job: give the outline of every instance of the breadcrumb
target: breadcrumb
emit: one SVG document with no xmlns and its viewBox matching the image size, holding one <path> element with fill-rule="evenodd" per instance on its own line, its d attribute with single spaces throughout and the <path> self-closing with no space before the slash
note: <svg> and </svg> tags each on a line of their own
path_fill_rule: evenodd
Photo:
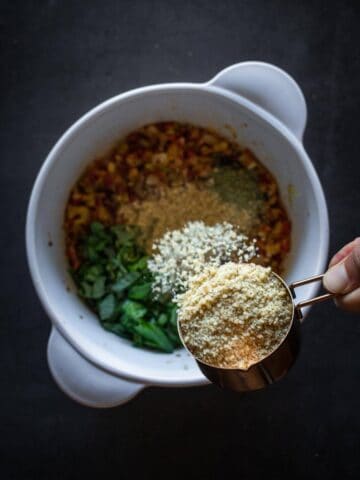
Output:
<svg viewBox="0 0 360 480">
<path fill-rule="evenodd" d="M 179 299 L 180 306 L 178 314 L 180 330 L 185 344 L 192 354 L 201 361 L 220 368 L 236 368 L 246 370 L 254 364 L 260 361 L 277 348 L 287 334 L 292 319 L 293 307 L 292 301 L 286 288 L 270 269 L 254 264 L 238 264 L 230 262 L 217 268 L 209 267 L 199 276 L 193 279 L 189 289 Z"/>
</svg>

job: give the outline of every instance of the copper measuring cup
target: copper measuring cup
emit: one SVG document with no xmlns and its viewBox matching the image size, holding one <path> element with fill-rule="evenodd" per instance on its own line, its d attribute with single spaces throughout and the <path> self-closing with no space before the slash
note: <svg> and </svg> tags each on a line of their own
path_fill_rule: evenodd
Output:
<svg viewBox="0 0 360 480">
<path fill-rule="evenodd" d="M 288 286 L 284 280 L 278 275 L 272 272 L 281 282 L 287 291 L 293 307 L 292 312 L 292 317 L 288 331 L 281 343 L 275 350 L 259 362 L 254 364 L 246 370 L 230 368 L 220 368 L 213 365 L 207 364 L 195 357 L 199 367 L 203 374 L 213 383 L 225 388 L 240 392 L 256 390 L 261 389 L 279 380 L 285 376 L 296 360 L 300 346 L 300 321 L 303 316 L 301 310 L 304 307 L 312 305 L 329 299 L 335 295 L 331 293 L 325 293 L 319 296 L 300 302 L 295 305 L 294 300 L 296 298 L 295 289 L 300 286 L 322 280 L 324 274 L 313 276 L 303 280 L 294 282 Z M 178 331 L 183 344 L 190 354 L 194 356 L 184 342 L 181 330 L 181 326 L 178 321 Z"/>
</svg>

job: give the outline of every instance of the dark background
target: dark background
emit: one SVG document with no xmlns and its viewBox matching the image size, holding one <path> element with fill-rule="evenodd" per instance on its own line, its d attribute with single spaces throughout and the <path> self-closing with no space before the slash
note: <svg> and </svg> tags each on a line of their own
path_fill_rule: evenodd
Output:
<svg viewBox="0 0 360 480">
<path fill-rule="evenodd" d="M 101 411 L 78 406 L 58 390 L 49 373 L 45 355 L 50 326 L 32 287 L 25 258 L 24 227 L 27 203 L 34 178 L 54 142 L 74 121 L 98 103 L 125 90 L 147 84 L 176 81 L 205 81 L 224 67 L 239 61 L 256 59 L 271 62 L 287 70 L 300 83 L 308 102 L 309 120 L 304 142 L 322 181 L 328 202 L 331 220 L 331 253 L 359 234 L 360 177 L 359 146 L 360 67 L 359 2 L 253 1 L 55 1 L 0 1 L 1 50 L 1 185 L 0 376 L 1 381 L 0 476 L 5 479 L 136 478 L 239 478 L 244 479 L 281 478 L 360 478 L 360 317 L 337 311 L 331 303 L 315 307 L 303 327 L 303 349 L 298 362 L 287 379 L 265 391 L 241 396 L 212 387 L 177 389 L 150 388 L 124 407 Z"/>
</svg>

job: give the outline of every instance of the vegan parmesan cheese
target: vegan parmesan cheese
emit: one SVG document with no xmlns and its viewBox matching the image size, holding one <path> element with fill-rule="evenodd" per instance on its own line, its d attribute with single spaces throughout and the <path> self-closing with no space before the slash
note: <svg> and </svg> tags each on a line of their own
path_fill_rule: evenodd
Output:
<svg viewBox="0 0 360 480">
<path fill-rule="evenodd" d="M 238 264 L 230 262 L 219 267 L 209 267 L 200 275 L 193 279 L 188 290 L 182 295 L 179 302 L 180 306 L 178 314 L 180 331 L 184 342 L 191 353 L 199 360 L 216 367 L 240 369 L 246 370 L 273 352 L 280 344 L 288 332 L 292 319 L 293 305 L 288 292 L 282 283 L 272 272 L 270 268 L 252 264 Z"/>
<path fill-rule="evenodd" d="M 148 262 L 148 266 L 154 277 L 152 288 L 154 293 L 158 295 L 169 293 L 176 295 L 185 291 L 188 287 L 192 277 L 198 275 L 208 266 L 217 267 L 229 261 L 248 262 L 256 256 L 257 251 L 255 241 L 251 241 L 234 226 L 230 223 L 224 222 L 210 226 L 201 221 L 188 222 L 182 229 L 167 232 L 154 246 L 154 254 Z"/>
</svg>

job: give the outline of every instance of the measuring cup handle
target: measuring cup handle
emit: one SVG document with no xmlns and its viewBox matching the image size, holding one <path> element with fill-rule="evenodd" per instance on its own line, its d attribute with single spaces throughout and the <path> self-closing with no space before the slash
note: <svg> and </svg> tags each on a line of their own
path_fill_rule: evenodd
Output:
<svg viewBox="0 0 360 480">
<path fill-rule="evenodd" d="M 333 293 L 328 292 L 313 298 L 299 302 L 295 307 L 296 310 L 301 317 L 301 308 L 308 306 L 325 301 L 335 296 Z M 294 298 L 296 297 L 295 288 L 304 285 L 318 281 L 322 281 L 324 274 L 313 276 L 306 279 L 294 282 L 290 286 L 290 290 Z"/>
</svg>

